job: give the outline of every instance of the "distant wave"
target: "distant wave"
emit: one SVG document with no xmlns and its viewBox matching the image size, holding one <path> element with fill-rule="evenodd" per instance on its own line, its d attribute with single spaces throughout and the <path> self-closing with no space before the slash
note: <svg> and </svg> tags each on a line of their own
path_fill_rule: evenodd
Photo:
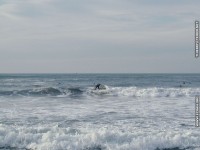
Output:
<svg viewBox="0 0 200 150">
<path fill-rule="evenodd" d="M 84 95 L 91 96 L 115 96 L 136 97 L 193 97 L 196 95 L 200 95 L 200 88 L 179 88 L 181 87 L 174 88 L 154 87 L 147 87 L 143 88 L 139 87 L 116 87 L 106 86 L 106 90 L 96 90 L 95 91 L 93 87 L 87 87 L 84 89 L 78 87 L 74 87 L 58 88 L 52 87 L 36 88 L 24 90 L 2 91 L 0 91 L 0 96 L 15 96 L 19 95 L 26 96 L 64 96 L 79 97 Z"/>
<path fill-rule="evenodd" d="M 28 91 L 28 94 L 33 95 L 59 95 L 63 93 L 58 89 L 51 87 L 48 88 L 45 88 L 37 90 Z M 22 92 L 18 92 L 18 93 L 23 95 L 26 94 L 27 91 L 20 91 Z"/>
<path fill-rule="evenodd" d="M 78 88 L 68 88 L 64 89 L 51 87 L 47 87 L 43 88 L 36 88 L 25 90 L 21 90 L 5 91 L 0 91 L 0 96 L 18 96 L 16 95 L 21 96 L 19 95 L 26 96 L 50 96 L 67 95 L 79 95 L 83 92 Z"/>
</svg>

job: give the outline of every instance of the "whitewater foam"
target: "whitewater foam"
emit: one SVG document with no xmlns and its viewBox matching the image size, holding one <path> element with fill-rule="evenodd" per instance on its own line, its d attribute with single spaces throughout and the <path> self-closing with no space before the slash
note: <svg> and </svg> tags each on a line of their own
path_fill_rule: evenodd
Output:
<svg viewBox="0 0 200 150">
<path fill-rule="evenodd" d="M 153 87 L 142 88 L 138 87 L 113 87 L 105 86 L 107 87 L 106 90 L 92 90 L 92 88 L 93 87 L 89 88 L 88 93 L 101 94 L 101 95 L 103 94 L 113 96 L 123 96 L 140 97 L 193 97 L 196 95 L 200 95 L 200 88 L 171 88 Z"/>
<path fill-rule="evenodd" d="M 97 149 L 120 150 L 124 149 L 125 150 L 131 149 L 138 150 L 151 150 L 169 148 L 179 147 L 181 149 L 189 147 L 199 148 L 199 143 L 200 139 L 199 135 L 200 133 L 198 130 L 194 131 L 190 130 L 186 130 L 183 132 L 177 129 L 173 130 L 170 129 L 161 131 L 152 130 L 149 134 L 149 129 L 135 129 L 125 125 L 120 128 L 112 125 L 108 125 L 98 128 L 93 125 L 82 126 L 78 130 L 71 127 L 65 128 L 61 128 L 56 125 L 52 126 L 48 126 L 28 127 L 5 126 L 0 124 L 0 147 L 10 147 L 32 149 L 42 150 L 47 149 L 59 150 L 74 149 L 80 150 L 87 149 Z"/>
</svg>

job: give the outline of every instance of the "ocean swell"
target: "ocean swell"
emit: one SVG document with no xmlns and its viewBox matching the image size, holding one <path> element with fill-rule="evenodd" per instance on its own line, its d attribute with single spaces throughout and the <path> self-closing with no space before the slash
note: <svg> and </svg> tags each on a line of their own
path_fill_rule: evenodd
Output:
<svg viewBox="0 0 200 150">
<path fill-rule="evenodd" d="M 175 88 L 154 87 L 147 87 L 143 88 L 139 87 L 116 87 L 106 86 L 106 89 L 102 90 L 96 90 L 92 87 L 81 88 L 77 87 L 67 87 L 63 88 L 55 87 L 46 87 L 42 88 L 24 89 L 20 90 L 4 91 L 0 91 L 0 96 L 58 96 L 63 95 L 61 96 L 79 97 L 87 95 L 88 96 L 113 96 L 140 97 L 193 97 L 197 95 L 200 95 L 200 88 L 179 88 L 181 87 Z"/>
</svg>

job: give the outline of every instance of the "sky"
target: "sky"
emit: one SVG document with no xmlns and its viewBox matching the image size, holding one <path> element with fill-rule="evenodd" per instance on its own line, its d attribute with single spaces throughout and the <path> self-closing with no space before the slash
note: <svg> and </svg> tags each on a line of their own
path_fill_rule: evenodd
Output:
<svg viewBox="0 0 200 150">
<path fill-rule="evenodd" d="M 0 73 L 200 73 L 200 58 L 194 58 L 194 20 L 200 20 L 200 13 L 199 8 L 200 4 L 200 0 L 102 0 L 0 0 Z"/>
</svg>

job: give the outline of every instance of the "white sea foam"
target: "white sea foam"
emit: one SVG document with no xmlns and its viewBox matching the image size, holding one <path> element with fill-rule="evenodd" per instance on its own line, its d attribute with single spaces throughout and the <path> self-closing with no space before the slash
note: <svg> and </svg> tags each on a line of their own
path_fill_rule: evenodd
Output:
<svg viewBox="0 0 200 150">
<path fill-rule="evenodd" d="M 76 100 L 63 98 L 53 99 L 55 98 L 35 98 L 27 97 L 15 99 L 11 99 L 9 97 L 0 99 L 1 104 L 7 104 L 5 105 L 0 105 L 0 149 L 3 148 L 23 148 L 37 150 L 121 150 L 150 150 L 179 147 L 179 148 L 198 149 L 200 145 L 200 131 L 193 124 L 194 118 L 192 113 L 195 106 L 191 102 L 192 98 L 186 98 L 179 101 L 179 99 L 155 98 L 145 99 L 147 98 L 133 99 L 128 97 L 124 98 L 115 98 L 95 99 L 97 98 Z"/>
<path fill-rule="evenodd" d="M 145 129 L 141 129 L 135 130 L 129 126 L 120 127 L 120 128 L 110 125 L 105 126 L 98 128 L 94 128 L 94 126 L 87 126 L 83 127 L 78 130 L 70 127 L 66 128 L 59 128 L 57 125 L 53 126 L 23 127 L 9 126 L 0 125 L 0 147 L 9 147 L 33 149 L 42 150 L 50 149 L 55 150 L 64 150 L 68 149 L 71 150 L 94 149 L 98 147 L 102 149 L 114 150 L 128 150 L 132 149 L 137 150 L 154 150 L 157 148 L 163 149 L 164 148 L 172 148 L 176 147 L 183 148 L 187 148 L 191 147 L 192 149 L 196 148 L 198 149 L 200 139 L 199 135 L 200 133 L 198 130 L 194 131 L 190 130 L 186 130 L 183 132 L 175 130 L 157 131 L 152 129 L 151 133 Z M 121 130 L 126 128 L 128 130 Z"/>
<path fill-rule="evenodd" d="M 148 87 L 144 88 L 138 87 L 108 87 L 107 85 L 106 90 L 92 90 L 92 88 L 88 88 L 90 89 L 86 92 L 99 95 L 107 94 L 105 95 L 116 96 L 125 96 L 142 97 L 192 97 L 200 94 L 200 88 L 171 88 L 153 87 Z"/>
</svg>

